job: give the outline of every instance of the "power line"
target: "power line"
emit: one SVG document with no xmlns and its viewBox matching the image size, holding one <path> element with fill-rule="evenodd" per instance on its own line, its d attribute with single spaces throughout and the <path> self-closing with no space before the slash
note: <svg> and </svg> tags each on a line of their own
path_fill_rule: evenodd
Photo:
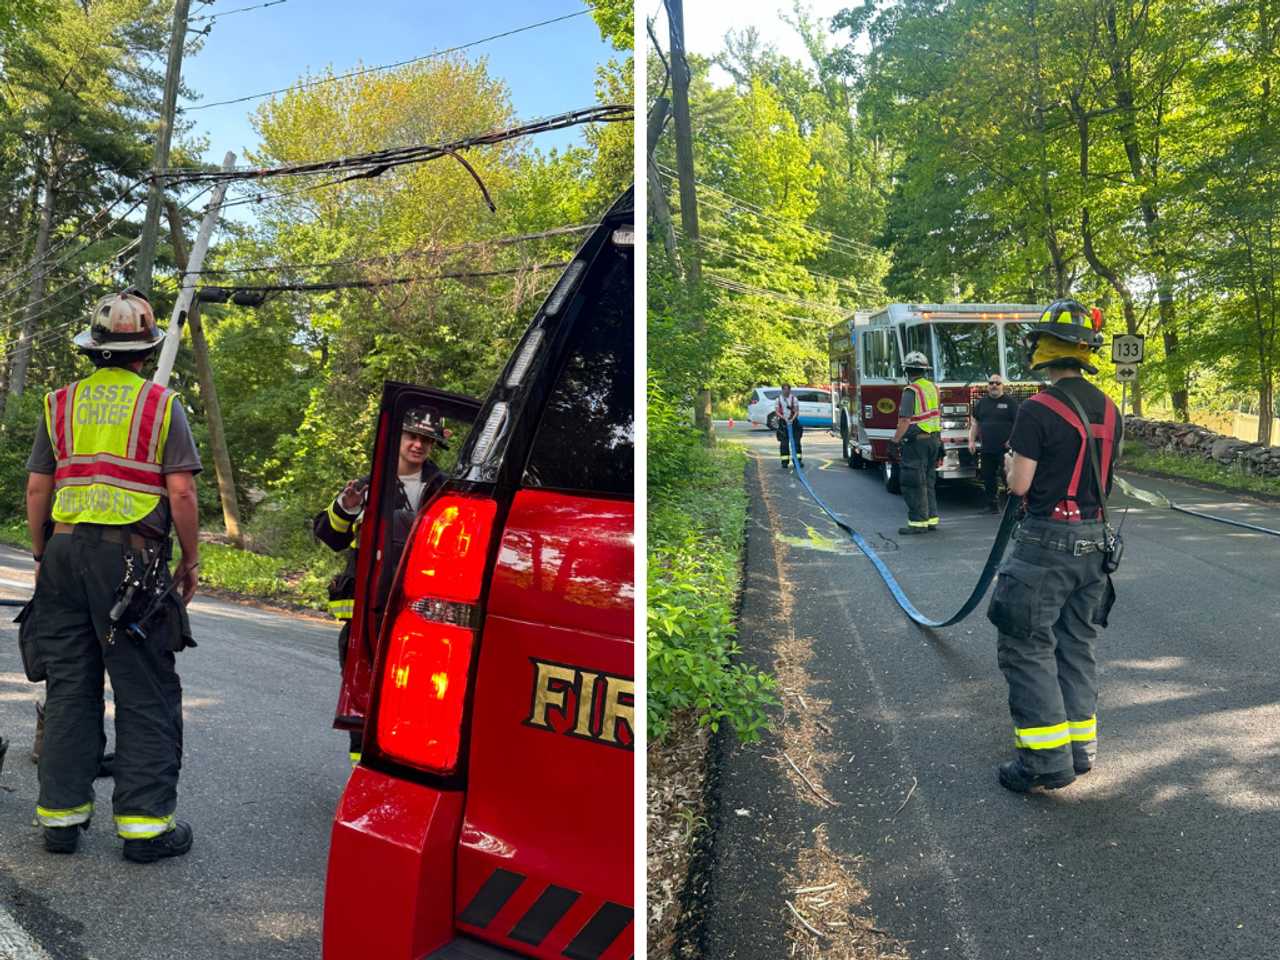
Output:
<svg viewBox="0 0 1280 960">
<path fill-rule="evenodd" d="M 839 235 L 819 227 L 791 220 L 769 212 L 758 206 L 733 195 L 701 180 L 695 180 L 698 186 L 730 202 L 745 212 L 789 226 L 819 234 L 839 243 L 870 253 L 882 253 L 879 249 L 865 242 Z M 669 180 L 678 175 L 673 169 L 662 164 L 656 164 Z"/>
<path fill-rule="evenodd" d="M 245 7 L 189 18 L 188 23 L 192 23 L 202 21 L 215 21 L 223 17 L 244 12 L 261 9 L 285 3 L 288 0 L 268 0 L 270 1 L 252 6 Z"/>
<path fill-rule="evenodd" d="M 141 178 L 132 182 L 120 196 L 97 210 L 71 234 L 61 239 L 47 250 L 43 256 L 32 260 L 14 272 L 0 279 L 0 286 L 4 286 L 14 279 L 32 270 L 55 252 L 73 241 L 85 232 L 94 221 L 109 212 L 126 199 L 144 182 Z M 134 205 L 112 223 L 120 222 L 141 203 L 136 201 Z M 10 245 L 4 253 L 10 252 L 22 244 Z"/>
<path fill-rule="evenodd" d="M 770 289 L 758 287 L 727 278 L 711 274 L 707 278 L 708 282 L 723 289 L 747 295 L 762 296 L 792 305 L 842 313 L 849 313 L 848 309 L 837 304 L 821 303 L 787 295 Z"/>
<path fill-rule="evenodd" d="M 587 123 L 630 121 L 635 113 L 631 104 L 606 104 L 571 111 L 548 117 L 540 118 L 512 127 L 469 136 L 449 143 L 415 145 L 326 160 L 257 168 L 224 170 L 174 168 L 160 171 L 157 175 L 174 183 L 246 180 L 260 180 L 272 177 L 309 175 L 346 170 L 355 171 L 347 179 L 375 177 L 396 166 L 424 162 L 477 147 L 491 145 L 533 134 L 547 132 Z"/>
<path fill-rule="evenodd" d="M 384 65 L 361 69 L 337 76 L 298 83 L 287 87 L 232 99 L 181 108 L 181 112 L 189 112 L 251 101 L 294 90 L 300 90 L 319 85 L 406 66 L 464 50 L 499 39 L 586 15 L 592 11 L 586 9 L 535 23 L 529 24 L 452 47 L 438 50 L 423 56 Z"/>
<path fill-rule="evenodd" d="M 743 262 L 771 267 L 783 266 L 798 269 L 817 279 L 833 282 L 855 296 L 874 299 L 876 292 L 874 288 L 862 286 L 851 280 L 837 277 L 808 268 L 801 264 L 779 259 L 772 259 L 735 248 L 721 240 L 703 236 L 697 242 L 716 255 Z M 679 231 L 687 242 L 688 237 Z"/>
<path fill-rule="evenodd" d="M 570 261 L 554 261 L 495 270 L 481 271 L 449 272 L 389 278 L 378 280 L 355 280 L 314 283 L 282 284 L 256 284 L 227 286 L 219 285 L 208 285 L 197 288 L 197 294 L 203 302 L 221 302 L 239 292 L 268 294 L 282 292 L 326 292 L 344 289 L 370 289 L 416 282 L 443 279 L 468 279 L 507 276 L 567 266 Z"/>
<path fill-rule="evenodd" d="M 394 254 L 354 259 L 275 264 L 228 268 L 208 268 L 186 274 L 214 276 L 264 272 L 283 272 L 288 270 L 329 268 L 341 266 L 356 266 L 405 259 L 414 259 L 432 256 L 441 256 L 489 246 L 503 246 L 584 232 L 597 227 L 597 222 L 577 225 L 560 227 L 534 233 L 501 237 L 442 248 L 419 248 Z"/>
</svg>

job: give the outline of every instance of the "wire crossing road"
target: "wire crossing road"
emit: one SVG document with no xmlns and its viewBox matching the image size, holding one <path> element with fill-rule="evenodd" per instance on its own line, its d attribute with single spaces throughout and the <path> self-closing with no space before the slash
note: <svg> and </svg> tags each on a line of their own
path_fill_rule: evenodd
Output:
<svg viewBox="0 0 1280 960">
<path fill-rule="evenodd" d="M 331 623 L 197 596 L 190 609 L 197 648 L 178 655 L 178 666 L 184 686 L 185 749 L 177 815 L 193 824 L 196 842 L 188 856 L 143 867 L 123 861 L 111 818 L 111 780 L 97 780 L 94 822 L 74 857 L 46 854 L 39 831 L 31 825 L 37 793 L 36 769 L 29 759 L 34 725 L 34 701 L 44 688 L 25 681 L 18 655 L 14 608 L 0 608 L 0 733 L 12 741 L 0 780 L 0 956 L 8 960 L 191 960 L 316 958 L 319 954 L 324 881 L 331 820 L 350 769 L 345 734 L 330 729 L 338 683 L 336 627 Z M 0 597 L 30 595 L 31 561 L 26 554 L 0 546 Z M 113 744 L 109 689 L 107 735 Z"/>
<path fill-rule="evenodd" d="M 1115 579 L 1118 601 L 1100 643 L 1099 760 L 1094 772 L 1052 795 L 1015 796 L 997 785 L 994 769 L 1013 749 L 1006 686 L 996 664 L 995 634 L 982 605 L 966 622 L 934 632 L 915 627 L 898 609 L 868 561 L 834 529 L 791 474 L 781 472 L 772 433 L 735 431 L 756 457 L 747 474 L 752 500 L 741 642 L 746 658 L 781 676 L 783 715 L 762 746 L 727 746 L 722 764 L 704 937 L 709 958 L 788 957 L 793 942 L 816 944 L 787 909 L 791 899 L 820 931 L 837 935 L 839 921 L 870 917 L 915 958 L 1120 958 L 1275 957 L 1280 898 L 1280 679 L 1280 541 L 1114 496 L 1116 520 L 1127 506 L 1125 563 Z M 940 533 L 899 539 L 906 509 L 872 471 L 850 471 L 839 459 L 839 443 L 815 428 L 804 436 L 805 458 L 815 490 L 880 552 L 914 603 L 930 616 L 956 609 L 978 576 L 999 518 L 982 512 L 982 491 L 971 485 L 940 485 Z M 870 896 L 839 915 L 797 900 L 795 891 L 830 878 L 806 874 L 816 861 L 863 857 L 855 868 Z M 1129 479 L 1192 508 L 1277 528 L 1280 509 L 1136 475 Z M 812 789 L 785 762 L 802 769 Z"/>
</svg>

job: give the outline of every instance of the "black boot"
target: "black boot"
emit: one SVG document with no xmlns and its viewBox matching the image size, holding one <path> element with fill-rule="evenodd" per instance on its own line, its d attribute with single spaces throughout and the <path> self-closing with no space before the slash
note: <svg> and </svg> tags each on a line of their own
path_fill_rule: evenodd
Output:
<svg viewBox="0 0 1280 960">
<path fill-rule="evenodd" d="M 185 855 L 191 848 L 193 841 L 193 832 L 191 826 L 183 821 L 175 821 L 174 827 L 167 832 L 151 839 L 128 839 L 124 841 L 123 855 L 125 859 L 138 863 L 151 863 L 163 858 Z"/>
<path fill-rule="evenodd" d="M 998 768 L 998 778 L 1001 785 L 1012 792 L 1026 793 L 1038 787 L 1048 790 L 1060 789 L 1069 785 L 1077 778 L 1073 771 L 1060 771 L 1036 775 L 1028 770 L 1018 758 L 1001 764 Z"/>
<path fill-rule="evenodd" d="M 43 832 L 44 845 L 47 851 L 52 853 L 67 854 L 75 853 L 78 847 L 81 832 L 88 830 L 90 825 L 89 820 L 76 825 L 55 827 L 44 827 Z"/>
<path fill-rule="evenodd" d="M 905 536 L 914 535 L 921 535 L 926 534 L 929 528 L 920 526 L 906 526 L 898 529 L 898 533 Z"/>
<path fill-rule="evenodd" d="M 8 747 L 8 741 L 4 738 L 0 736 L 0 771 L 2 771 L 5 757 Z"/>
</svg>

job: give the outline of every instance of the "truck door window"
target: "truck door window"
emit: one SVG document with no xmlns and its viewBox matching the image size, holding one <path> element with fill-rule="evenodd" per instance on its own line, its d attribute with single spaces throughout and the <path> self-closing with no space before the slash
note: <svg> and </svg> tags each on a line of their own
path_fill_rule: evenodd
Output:
<svg viewBox="0 0 1280 960">
<path fill-rule="evenodd" d="M 594 293 L 588 291 L 588 304 L 576 320 L 569 347 L 567 360 L 554 385 L 540 423 L 525 470 L 524 483 L 528 486 L 632 497 L 634 490 L 634 429 L 633 298 L 632 264 L 629 258 L 617 255 Z"/>
</svg>

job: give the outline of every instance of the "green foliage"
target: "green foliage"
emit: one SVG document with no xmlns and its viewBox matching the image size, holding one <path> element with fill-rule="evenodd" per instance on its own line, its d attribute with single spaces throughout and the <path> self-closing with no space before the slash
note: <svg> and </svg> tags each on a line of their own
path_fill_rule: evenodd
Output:
<svg viewBox="0 0 1280 960">
<path fill-rule="evenodd" d="M 283 556 L 262 555 L 220 544 L 204 543 L 200 550 L 201 565 L 199 574 L 202 585 L 250 597 L 285 602 L 325 610 L 327 601 L 327 583 L 333 573 L 333 563 L 323 555 L 330 553 L 326 548 L 319 555 L 316 550 Z"/>
<path fill-rule="evenodd" d="M 746 520 L 747 499 L 743 483 L 745 457 L 739 449 L 706 450 L 661 390 L 649 388 L 649 489 L 647 655 L 649 736 L 664 737 L 673 713 L 690 709 L 714 731 L 727 722 L 744 743 L 757 740 L 768 721 L 767 708 L 777 704 L 772 677 L 738 661 L 734 607 L 741 580 L 740 560 Z"/>
<path fill-rule="evenodd" d="M 25 494 L 28 474 L 26 463 L 31 450 L 36 427 L 42 419 L 42 396 L 30 392 L 7 406 L 3 417 L 0 421 L 0 517 L 15 517 L 21 520 L 25 530 Z"/>
<path fill-rule="evenodd" d="M 586 0 L 603 38 L 608 41 L 617 50 L 632 49 L 634 44 L 634 0 Z"/>
</svg>

